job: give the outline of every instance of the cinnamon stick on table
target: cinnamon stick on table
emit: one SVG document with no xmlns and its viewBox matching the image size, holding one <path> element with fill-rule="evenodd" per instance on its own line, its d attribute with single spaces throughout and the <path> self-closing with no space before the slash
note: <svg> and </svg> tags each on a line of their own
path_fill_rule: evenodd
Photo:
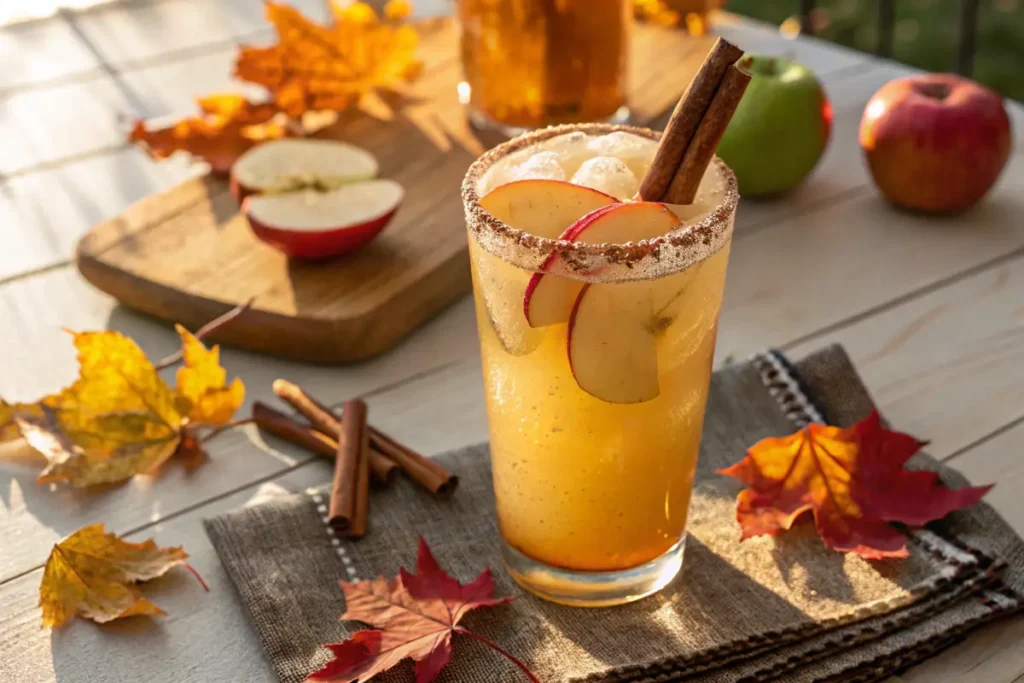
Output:
<svg viewBox="0 0 1024 683">
<path fill-rule="evenodd" d="M 336 460 L 328 517 L 329 523 L 339 531 L 351 537 L 361 537 L 366 533 L 369 491 L 369 437 L 366 405 L 362 400 L 355 399 L 346 402 L 338 453 Z"/>
<path fill-rule="evenodd" d="M 371 453 L 371 467 L 377 454 L 388 461 L 397 464 L 410 478 L 435 495 L 444 496 L 450 495 L 458 485 L 458 478 L 440 465 L 416 452 L 370 425 L 369 429 Z M 338 423 L 338 419 L 332 410 L 307 393 L 300 387 L 286 380 L 280 379 L 274 382 L 273 389 L 275 394 L 287 402 L 309 419 L 313 426 L 330 435 Z"/>
<path fill-rule="evenodd" d="M 698 187 L 730 120 L 744 93 L 752 75 L 738 63 L 744 52 L 731 43 L 719 38 L 673 111 L 651 166 L 642 182 L 639 194 L 643 200 L 682 204 L 693 203 Z"/>
<path fill-rule="evenodd" d="M 331 410 L 321 404 L 292 382 L 282 379 L 276 379 L 273 384 L 274 393 L 308 419 L 314 429 L 336 441 L 341 440 L 341 423 Z M 391 483 L 397 474 L 398 465 L 392 460 L 378 450 L 371 447 L 370 454 L 370 470 L 374 481 L 383 485 Z"/>
<path fill-rule="evenodd" d="M 252 414 L 253 420 L 259 428 L 276 435 L 284 440 L 307 449 L 317 454 L 334 459 L 337 453 L 338 447 L 337 441 L 301 423 L 261 402 L 257 401 L 254 405 Z"/>
<path fill-rule="evenodd" d="M 337 457 L 338 441 L 315 429 L 311 425 L 303 423 L 257 400 L 253 407 L 253 419 L 259 428 L 271 433 L 287 441 L 333 461 Z M 398 473 L 398 465 L 381 454 L 374 458 L 371 452 L 370 469 L 372 480 L 380 485 L 386 485 L 392 482 Z"/>
</svg>

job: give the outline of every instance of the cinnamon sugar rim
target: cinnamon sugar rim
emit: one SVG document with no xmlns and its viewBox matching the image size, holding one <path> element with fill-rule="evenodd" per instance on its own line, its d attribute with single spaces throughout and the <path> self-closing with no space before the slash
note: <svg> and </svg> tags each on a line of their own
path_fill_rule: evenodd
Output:
<svg viewBox="0 0 1024 683">
<path fill-rule="evenodd" d="M 625 279 L 644 279 L 683 269 L 712 255 L 728 241 L 739 196 L 736 178 L 726 164 L 716 157 L 711 162 L 723 180 L 723 197 L 716 206 L 692 223 L 681 220 L 679 226 L 666 234 L 649 240 L 619 244 L 592 244 L 539 237 L 513 227 L 494 217 L 479 205 L 478 182 L 494 163 L 511 154 L 556 136 L 576 131 L 597 135 L 621 131 L 653 140 L 660 140 L 660 133 L 635 126 L 603 124 L 571 124 L 550 127 L 524 134 L 495 147 L 484 154 L 470 166 L 461 188 L 468 226 L 484 249 L 513 264 L 528 269 L 535 269 L 554 252 L 558 252 L 567 275 L 586 280 L 601 281 L 606 277 L 588 277 L 587 273 L 603 266 L 624 266 L 634 272 Z"/>
</svg>

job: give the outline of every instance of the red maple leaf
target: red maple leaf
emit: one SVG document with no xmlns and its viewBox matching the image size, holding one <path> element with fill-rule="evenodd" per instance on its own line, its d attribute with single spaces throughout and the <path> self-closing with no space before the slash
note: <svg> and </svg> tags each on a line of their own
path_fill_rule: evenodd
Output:
<svg viewBox="0 0 1024 683">
<path fill-rule="evenodd" d="M 329 680 L 361 683 L 393 667 L 407 657 L 415 659 L 416 683 L 431 682 L 449 662 L 452 655 L 451 637 L 453 633 L 461 633 L 484 643 L 509 659 L 534 683 L 540 683 L 523 663 L 491 641 L 457 624 L 469 610 L 510 602 L 511 598 L 493 598 L 494 586 L 490 569 L 486 569 L 471 583 L 463 585 L 445 573 L 437 563 L 425 541 L 420 538 L 416 575 L 401 569 L 398 579 L 376 578 L 372 580 L 353 582 L 340 581 L 347 608 L 341 619 L 364 622 L 376 628 L 358 632 L 344 642 L 325 645 L 334 653 L 334 659 L 308 677 L 307 681 Z"/>
<path fill-rule="evenodd" d="M 743 539 L 766 534 L 773 535 L 790 528 L 807 510 L 813 512 L 817 530 L 826 546 L 842 552 L 853 552 L 869 559 L 907 556 L 906 536 L 889 522 L 918 526 L 974 504 L 991 489 L 992 485 L 951 490 L 942 485 L 936 472 L 906 470 L 903 465 L 924 445 L 912 436 L 884 429 L 877 411 L 849 429 L 812 424 L 786 437 L 764 439 L 749 449 L 747 457 L 719 473 L 734 477 L 750 486 L 738 494 L 736 512 Z"/>
</svg>

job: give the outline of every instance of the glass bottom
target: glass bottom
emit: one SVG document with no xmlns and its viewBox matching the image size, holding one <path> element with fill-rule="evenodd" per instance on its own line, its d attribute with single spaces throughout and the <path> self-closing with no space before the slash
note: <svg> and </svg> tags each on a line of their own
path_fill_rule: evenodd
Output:
<svg viewBox="0 0 1024 683">
<path fill-rule="evenodd" d="M 662 589 L 676 576 L 682 565 L 686 535 L 680 541 L 659 557 L 647 563 L 630 569 L 607 572 L 574 571 L 550 566 L 527 557 L 503 541 L 502 546 L 503 558 L 507 571 L 520 586 L 541 598 L 565 605 L 584 607 L 605 607 L 637 601 Z"/>
<path fill-rule="evenodd" d="M 512 138 L 536 128 L 510 125 L 499 122 L 467 102 L 463 102 L 469 120 L 472 126 L 479 130 L 498 132 L 510 138 Z M 628 106 L 623 105 L 611 116 L 592 123 L 623 124 L 629 121 L 631 113 Z"/>
</svg>

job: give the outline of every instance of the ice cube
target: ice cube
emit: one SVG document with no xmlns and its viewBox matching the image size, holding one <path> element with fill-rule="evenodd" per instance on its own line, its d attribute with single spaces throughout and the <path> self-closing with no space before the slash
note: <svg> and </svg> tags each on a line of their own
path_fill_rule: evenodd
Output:
<svg viewBox="0 0 1024 683">
<path fill-rule="evenodd" d="M 626 164 L 616 157 L 604 156 L 598 156 L 583 162 L 571 179 L 572 183 L 589 187 L 613 196 L 621 200 L 631 199 L 638 192 L 638 182 L 636 177 Z"/>
<path fill-rule="evenodd" d="M 646 173 L 657 149 L 658 143 L 653 140 L 622 131 L 616 131 L 605 135 L 593 137 L 588 141 L 587 148 L 590 153 L 602 156 L 613 156 L 623 161 L 637 178 L 642 178 Z"/>
<path fill-rule="evenodd" d="M 518 165 L 509 170 L 509 180 L 542 179 L 565 180 L 566 173 L 561 164 L 558 155 L 549 151 L 542 151 L 534 154 Z"/>
<path fill-rule="evenodd" d="M 583 162 L 594 155 L 588 148 L 588 143 L 592 137 L 580 131 L 576 131 L 551 138 L 541 143 L 540 147 L 545 150 L 556 154 L 562 167 L 566 173 L 567 177 L 571 177 Z"/>
</svg>

